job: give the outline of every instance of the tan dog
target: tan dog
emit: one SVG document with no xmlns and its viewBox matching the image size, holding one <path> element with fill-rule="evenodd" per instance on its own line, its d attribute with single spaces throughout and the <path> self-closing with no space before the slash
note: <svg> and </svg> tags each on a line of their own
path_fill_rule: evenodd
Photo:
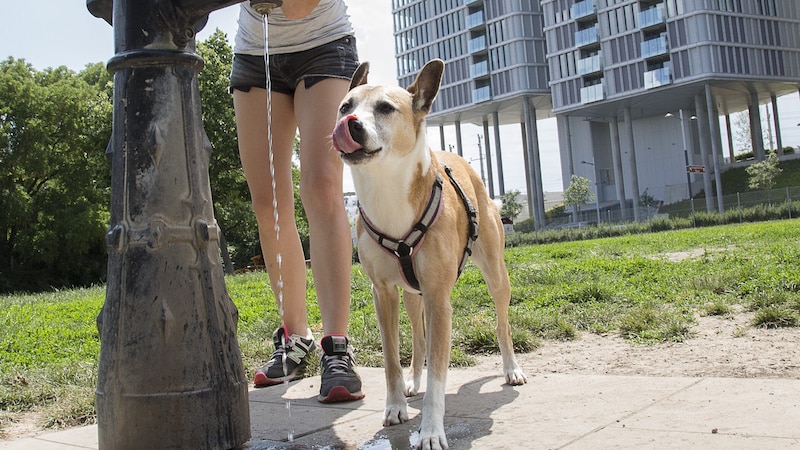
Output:
<svg viewBox="0 0 800 450">
<path fill-rule="evenodd" d="M 506 383 L 519 386 L 528 380 L 515 359 L 508 319 L 510 284 L 504 260 L 504 233 L 501 219 L 480 178 L 464 159 L 452 153 L 431 151 L 427 143 L 425 119 L 439 90 L 444 64 L 440 59 L 426 64 L 410 88 L 367 85 L 368 62 L 359 66 L 352 79 L 349 93 L 340 105 L 339 119 L 332 136 L 334 147 L 350 167 L 362 213 L 357 228 L 360 261 L 371 280 L 383 347 L 387 394 L 384 425 L 398 424 L 408 420 L 406 396 L 416 395 L 420 386 L 422 368 L 427 353 L 428 373 L 418 447 L 436 449 L 448 447 L 443 425 L 447 368 L 450 362 L 452 310 L 450 296 L 475 235 L 472 258 L 483 274 L 497 310 L 497 333 Z M 408 383 L 404 382 L 399 356 L 399 287 L 403 289 L 403 299 L 412 327 L 412 361 Z"/>
</svg>

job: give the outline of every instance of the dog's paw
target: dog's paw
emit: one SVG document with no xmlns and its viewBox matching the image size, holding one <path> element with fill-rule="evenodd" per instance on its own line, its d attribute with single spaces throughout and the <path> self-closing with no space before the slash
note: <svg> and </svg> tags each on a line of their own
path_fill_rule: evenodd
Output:
<svg viewBox="0 0 800 450">
<path fill-rule="evenodd" d="M 419 393 L 419 383 L 418 383 L 413 380 L 406 380 L 406 384 L 405 393 L 406 397 L 410 397 L 415 396 Z"/>
<path fill-rule="evenodd" d="M 513 368 L 505 371 L 505 375 L 506 383 L 510 385 L 521 385 L 527 383 L 527 377 L 522 370 L 518 366 Z"/>
<path fill-rule="evenodd" d="M 388 426 L 400 424 L 408 421 L 408 416 L 406 406 L 405 404 L 401 406 L 397 405 L 387 405 L 385 409 L 383 425 Z"/>
<path fill-rule="evenodd" d="M 444 450 L 449 448 L 446 437 L 443 430 L 436 432 L 432 431 L 428 433 L 420 431 L 419 439 L 416 446 L 417 449 L 426 450 Z"/>
</svg>

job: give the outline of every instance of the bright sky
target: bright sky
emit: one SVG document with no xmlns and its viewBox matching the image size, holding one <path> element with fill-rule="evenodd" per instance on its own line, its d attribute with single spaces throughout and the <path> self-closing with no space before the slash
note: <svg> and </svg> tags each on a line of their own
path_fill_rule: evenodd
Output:
<svg viewBox="0 0 800 450">
<path fill-rule="evenodd" d="M 114 54 L 113 29 L 106 22 L 90 15 L 83 0 L 38 0 L 16 2 L 13 7 L 5 7 L 0 15 L 0 59 L 11 57 L 25 60 L 38 70 L 64 65 L 75 71 L 83 69 L 86 64 L 108 61 Z M 349 3 L 351 19 L 355 26 L 360 60 L 370 61 L 370 83 L 396 83 L 391 0 L 372 0 Z M 551 192 L 563 190 L 554 118 L 538 121 L 543 182 L 544 190 Z M 504 174 L 507 192 L 515 189 L 526 193 L 520 129 L 519 125 L 501 127 Z M 797 93 L 779 98 L 784 145 L 800 146 L 800 106 Z M 236 31 L 238 9 L 238 5 L 211 13 L 208 24 L 198 36 L 198 40 L 204 40 L 217 28 L 226 33 L 231 41 Z M 482 128 L 462 124 L 464 155 L 480 173 L 478 135 L 483 133 Z M 439 128 L 429 128 L 429 140 L 433 147 L 439 147 Z M 452 125 L 444 130 L 447 143 L 456 144 Z M 345 174 L 344 191 L 353 190 L 349 174 Z"/>
</svg>

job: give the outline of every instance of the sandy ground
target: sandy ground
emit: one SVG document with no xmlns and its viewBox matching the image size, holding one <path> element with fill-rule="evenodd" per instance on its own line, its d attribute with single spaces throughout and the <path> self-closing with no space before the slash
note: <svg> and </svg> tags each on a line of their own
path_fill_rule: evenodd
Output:
<svg viewBox="0 0 800 450">
<path fill-rule="evenodd" d="M 800 328 L 771 329 L 755 328 L 750 325 L 752 314 L 739 313 L 731 317 L 698 317 L 693 330 L 696 336 L 684 342 L 653 345 L 633 345 L 614 334 L 602 335 L 583 333 L 572 341 L 546 341 L 535 351 L 518 356 L 519 362 L 527 374 L 566 373 L 623 375 L 764 378 L 791 378 L 800 379 Z M 479 358 L 479 365 L 499 368 L 499 356 L 483 356 Z"/>
</svg>

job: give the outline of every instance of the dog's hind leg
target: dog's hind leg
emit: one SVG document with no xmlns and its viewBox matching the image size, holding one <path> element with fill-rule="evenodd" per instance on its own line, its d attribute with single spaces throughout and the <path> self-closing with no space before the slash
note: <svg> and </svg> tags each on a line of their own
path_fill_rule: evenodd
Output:
<svg viewBox="0 0 800 450">
<path fill-rule="evenodd" d="M 380 284 L 374 283 L 373 288 L 373 297 L 381 335 L 386 385 L 386 402 L 384 414 L 384 426 L 399 424 L 408 421 L 406 393 L 399 353 L 399 295 L 398 288 L 393 285 Z"/>
<path fill-rule="evenodd" d="M 419 393 L 423 368 L 426 358 L 425 325 L 422 300 L 421 295 L 403 291 L 403 301 L 410 321 L 412 332 L 412 357 L 411 364 L 406 382 L 406 396 L 413 396 Z"/>
<path fill-rule="evenodd" d="M 496 307 L 497 321 L 496 332 L 503 363 L 503 369 L 506 381 L 510 385 L 520 385 L 527 382 L 527 377 L 519 366 L 515 356 L 509 321 L 510 291 L 510 282 L 504 259 L 502 233 L 498 230 L 494 240 L 499 240 L 499 245 L 483 245 L 488 242 L 481 240 L 489 233 L 481 234 L 475 246 L 472 258 L 483 274 L 486 281 L 488 290 Z M 483 228 L 480 233 L 485 233 Z"/>
</svg>

